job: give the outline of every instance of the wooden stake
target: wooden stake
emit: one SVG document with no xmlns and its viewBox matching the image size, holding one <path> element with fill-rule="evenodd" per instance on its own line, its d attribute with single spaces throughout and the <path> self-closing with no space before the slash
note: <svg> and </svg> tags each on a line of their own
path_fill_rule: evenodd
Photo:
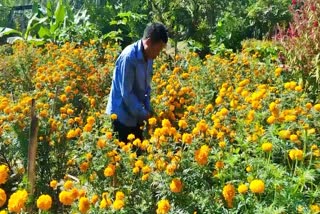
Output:
<svg viewBox="0 0 320 214">
<path fill-rule="evenodd" d="M 29 186 L 28 191 L 31 196 L 33 196 L 35 190 L 36 174 L 36 156 L 38 143 L 37 139 L 39 127 L 37 115 L 35 113 L 35 99 L 32 99 L 31 112 L 31 120 L 30 135 L 28 149 L 28 178 Z"/>
</svg>

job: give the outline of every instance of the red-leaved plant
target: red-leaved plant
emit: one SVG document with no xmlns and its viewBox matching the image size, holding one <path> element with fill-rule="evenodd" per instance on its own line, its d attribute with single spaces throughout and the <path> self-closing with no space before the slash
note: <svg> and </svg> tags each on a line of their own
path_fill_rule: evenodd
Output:
<svg viewBox="0 0 320 214">
<path fill-rule="evenodd" d="M 311 96 L 315 101 L 319 99 L 320 79 L 320 30 L 319 26 L 320 12 L 320 0 L 292 0 L 292 4 L 289 8 L 292 14 L 292 22 L 286 27 L 280 27 L 278 32 L 274 38 L 283 45 L 286 52 L 286 63 L 289 67 L 292 74 L 300 78 L 305 87 L 305 89 L 309 91 Z"/>
</svg>

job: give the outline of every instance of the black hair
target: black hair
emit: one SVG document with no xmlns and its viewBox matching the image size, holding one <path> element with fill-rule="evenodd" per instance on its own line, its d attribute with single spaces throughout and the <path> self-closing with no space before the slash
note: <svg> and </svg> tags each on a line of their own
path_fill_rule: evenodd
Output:
<svg viewBox="0 0 320 214">
<path fill-rule="evenodd" d="M 161 41 L 165 43 L 169 42 L 168 41 L 168 31 L 166 27 L 161 23 L 149 23 L 145 29 L 144 32 L 143 39 L 145 39 L 150 38 L 153 43 L 156 43 Z"/>
</svg>

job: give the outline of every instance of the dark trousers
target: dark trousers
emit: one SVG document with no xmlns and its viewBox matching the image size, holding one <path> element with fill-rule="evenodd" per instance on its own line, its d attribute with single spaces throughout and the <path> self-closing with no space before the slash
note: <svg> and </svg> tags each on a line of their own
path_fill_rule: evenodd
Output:
<svg viewBox="0 0 320 214">
<path fill-rule="evenodd" d="M 114 120 L 112 123 L 113 130 L 117 137 L 119 141 L 121 141 L 125 143 L 127 143 L 130 141 L 127 139 L 129 134 L 134 134 L 136 140 L 137 137 L 138 138 L 142 141 L 143 141 L 143 131 L 140 127 L 142 126 L 138 125 L 134 127 L 130 127 L 126 126 L 118 121 L 119 120 Z M 137 155 L 141 155 L 141 149 L 134 147 L 135 150 L 136 148 Z"/>
</svg>

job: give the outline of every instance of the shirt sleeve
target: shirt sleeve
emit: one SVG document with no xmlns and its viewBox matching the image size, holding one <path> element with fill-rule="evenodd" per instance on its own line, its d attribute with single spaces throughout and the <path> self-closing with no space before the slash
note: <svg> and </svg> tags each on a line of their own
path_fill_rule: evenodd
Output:
<svg viewBox="0 0 320 214">
<path fill-rule="evenodd" d="M 135 94 L 134 95 L 133 87 L 135 76 L 136 71 L 135 66 L 131 59 L 128 57 L 124 57 L 119 63 L 119 72 L 121 73 L 120 86 L 121 95 L 124 102 L 129 112 L 130 113 L 134 116 L 138 118 L 138 120 L 144 120 L 147 118 L 148 112 L 145 108 L 143 103 L 140 102 Z"/>
</svg>

